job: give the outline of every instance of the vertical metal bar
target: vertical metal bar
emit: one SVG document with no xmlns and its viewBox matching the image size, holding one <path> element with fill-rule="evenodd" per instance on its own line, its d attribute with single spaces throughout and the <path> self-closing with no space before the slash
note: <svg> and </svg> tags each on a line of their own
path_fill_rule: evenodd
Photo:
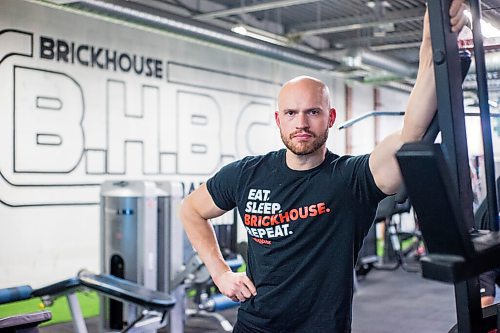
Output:
<svg viewBox="0 0 500 333">
<path fill-rule="evenodd" d="M 454 183 L 454 190 L 458 193 L 459 200 L 468 229 L 472 229 L 474 224 L 472 204 L 473 200 L 468 157 L 463 99 L 461 71 L 457 41 L 457 35 L 451 31 L 449 14 L 450 0 L 430 0 L 428 4 L 429 12 L 435 76 L 437 91 L 439 127 L 441 131 L 443 151 Z"/>
<path fill-rule="evenodd" d="M 484 328 L 482 322 L 482 313 L 479 288 L 479 280 L 476 278 L 455 283 L 455 293 L 457 317 L 458 329 L 458 333 L 472 333 L 470 332 L 478 333 L 483 332 Z"/>
<path fill-rule="evenodd" d="M 169 201 L 170 212 L 169 212 L 167 224 L 170 231 L 169 240 L 170 245 L 166 265 L 168 265 L 170 274 L 168 282 L 168 288 L 166 289 L 176 300 L 175 307 L 168 313 L 168 332 L 173 333 L 182 333 L 185 331 L 186 301 L 186 289 L 184 284 L 174 285 L 174 279 L 178 269 L 185 263 L 184 242 L 185 235 L 179 215 L 180 204 L 183 196 L 182 184 L 177 182 L 169 182 L 168 186 L 170 194 Z"/>
<path fill-rule="evenodd" d="M 472 202 L 472 190 L 468 155 L 462 85 L 461 71 L 457 41 L 457 35 L 451 31 L 449 12 L 451 0 L 428 0 L 428 7 L 429 11 L 434 67 L 438 105 L 438 119 L 441 132 L 443 152 L 450 171 L 451 176 L 463 213 L 464 220 L 468 229 L 472 229 L 474 225 Z M 455 284 L 455 295 L 459 333 L 472 332 L 482 332 L 482 316 L 478 277 Z"/>
<path fill-rule="evenodd" d="M 497 330 L 500 330 L 500 305 L 497 305 L 496 310 L 496 315 L 497 321 L 496 326 Z"/>
<path fill-rule="evenodd" d="M 87 333 L 87 329 L 79 303 L 77 297 L 75 293 L 71 293 L 67 295 L 67 297 L 68 303 L 72 317 L 73 324 L 75 332 L 80 333 Z"/>
<path fill-rule="evenodd" d="M 490 223 L 490 228 L 495 231 L 499 230 L 496 186 L 495 175 L 495 166 L 492 141 L 491 128 L 491 121 L 488 99 L 488 93 L 484 49 L 480 21 L 481 17 L 480 0 L 471 0 L 470 3 L 473 25 L 473 32 L 474 50 L 476 70 L 476 79 L 478 87 L 478 93 L 480 110 L 485 166 L 486 185 L 487 195 L 486 199 L 488 204 L 488 216 Z"/>
</svg>

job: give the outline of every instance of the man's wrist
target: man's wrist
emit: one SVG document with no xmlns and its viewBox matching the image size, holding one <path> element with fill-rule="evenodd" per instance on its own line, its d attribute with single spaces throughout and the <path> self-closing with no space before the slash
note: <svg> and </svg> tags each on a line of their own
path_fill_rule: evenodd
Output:
<svg viewBox="0 0 500 333">
<path fill-rule="evenodd" d="M 216 285 L 217 285 L 220 280 L 222 276 L 228 272 L 231 272 L 231 269 L 229 267 L 225 267 L 227 268 L 222 269 L 217 272 L 212 274 L 212 279 Z"/>
</svg>

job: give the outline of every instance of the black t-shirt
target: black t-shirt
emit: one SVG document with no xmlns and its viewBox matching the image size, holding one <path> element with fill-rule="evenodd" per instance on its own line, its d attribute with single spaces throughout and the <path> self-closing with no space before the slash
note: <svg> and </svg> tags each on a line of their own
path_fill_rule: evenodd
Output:
<svg viewBox="0 0 500 333">
<path fill-rule="evenodd" d="M 237 207 L 248 234 L 248 259 L 247 274 L 257 287 L 257 295 L 241 304 L 237 319 L 257 332 L 350 332 L 353 285 L 353 267 L 363 240 L 373 220 L 378 203 L 384 196 L 375 183 L 368 164 L 369 155 L 340 157 L 328 151 L 324 162 L 315 168 L 304 171 L 293 170 L 286 166 L 285 149 L 262 156 L 248 157 L 225 166 L 207 182 L 208 190 L 218 208 L 228 210 Z"/>
</svg>

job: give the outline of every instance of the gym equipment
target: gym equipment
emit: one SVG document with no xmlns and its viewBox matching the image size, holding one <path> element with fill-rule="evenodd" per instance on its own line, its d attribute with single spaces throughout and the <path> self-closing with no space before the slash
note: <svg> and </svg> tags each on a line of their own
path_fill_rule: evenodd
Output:
<svg viewBox="0 0 500 333">
<path fill-rule="evenodd" d="M 478 278 L 479 274 L 500 265 L 500 234 L 498 230 L 498 213 L 494 175 L 494 168 L 489 108 L 487 100 L 487 92 L 483 48 L 480 25 L 480 4 L 478 0 L 470 0 L 473 19 L 474 48 L 479 92 L 480 114 L 482 126 L 485 157 L 488 209 L 489 220 L 496 231 L 475 230 L 472 209 L 472 194 L 465 128 L 463 105 L 463 96 L 459 75 L 460 65 L 456 35 L 450 31 L 448 10 L 450 5 L 450 0 L 434 0 L 428 2 L 438 102 L 438 127 L 441 132 L 442 144 L 436 144 L 420 142 L 405 144 L 396 155 L 401 168 L 402 174 L 411 200 L 418 215 L 421 229 L 429 255 L 422 260 L 423 277 L 441 281 L 454 283 L 457 312 L 457 326 L 451 330 L 461 333 L 468 332 L 487 332 L 494 329 L 500 329 L 500 307 L 495 305 L 481 310 Z"/>
<path fill-rule="evenodd" d="M 184 269 L 178 274 L 172 283 L 174 286 L 179 285 L 184 285 L 184 287 L 196 291 L 193 298 L 195 308 L 186 308 L 186 315 L 189 317 L 204 317 L 214 319 L 218 322 L 224 331 L 232 333 L 233 327 L 229 321 L 223 316 L 216 312 L 239 306 L 239 302 L 235 302 L 229 298 L 217 292 L 213 292 L 214 286 L 213 282 L 206 268 L 196 252 L 191 257 L 187 262 Z M 226 262 L 234 272 L 244 263 L 241 255 L 236 255 L 232 258 L 225 258 Z"/>
<path fill-rule="evenodd" d="M 383 262 L 379 264 L 375 263 L 373 268 L 385 270 L 394 270 L 400 267 L 409 272 L 420 272 L 420 266 L 419 261 L 420 257 L 419 250 L 423 244 L 421 234 L 418 228 L 418 222 L 415 218 L 415 229 L 411 232 L 403 232 L 401 229 L 401 214 L 411 212 L 411 205 L 408 199 L 402 203 L 397 203 L 395 194 L 386 198 L 379 203 L 375 219 L 375 223 L 379 222 L 385 224 L 384 245 L 384 253 Z M 411 242 L 408 244 L 403 248 L 403 241 Z"/>
<path fill-rule="evenodd" d="M 474 215 L 474 225 L 476 229 L 483 230 L 492 230 L 493 227 L 489 220 L 488 209 L 488 202 L 487 200 L 483 200 L 480 204 L 476 211 Z M 496 181 L 497 187 L 498 188 L 500 188 L 500 177 L 498 177 Z M 500 201 L 500 197 L 496 200 Z M 500 207 L 500 202 L 499 204 Z"/>
<path fill-rule="evenodd" d="M 105 273 L 138 283 L 148 288 L 171 293 L 178 300 L 184 299 L 184 288 L 180 285 L 173 287 L 171 282 L 183 262 L 184 232 L 177 213 L 182 195 L 181 184 L 172 182 L 130 181 L 107 181 L 101 185 L 101 269 Z M 125 308 L 121 302 L 105 297 L 101 297 L 101 324 L 103 328 L 121 329 L 124 322 L 133 322 L 142 315 L 134 304 L 129 304 Z M 179 302 L 169 313 L 168 327 L 170 332 L 184 332 L 185 302 Z M 165 324 L 160 315 L 156 319 L 159 328 Z"/>
<path fill-rule="evenodd" d="M 179 333 L 184 331 L 185 316 L 201 316 L 215 318 L 226 331 L 232 331 L 232 326 L 225 318 L 216 312 L 239 304 L 222 295 L 212 293 L 213 283 L 208 272 L 196 253 L 189 257 L 185 256 L 192 250 L 185 236 L 177 211 L 182 197 L 181 184 L 170 182 L 132 181 L 106 181 L 101 188 L 101 213 L 102 247 L 101 260 L 103 272 L 144 285 L 149 288 L 171 293 L 177 300 L 185 300 L 186 289 L 195 289 L 194 309 L 187 309 L 184 301 L 179 301 L 170 312 L 167 328 L 170 333 Z M 236 245 L 236 211 L 212 221 L 223 254 L 230 266 L 236 269 L 243 263 L 241 257 L 233 257 Z M 121 329 L 123 322 L 132 322 L 141 315 L 136 306 L 129 303 L 126 308 L 118 301 L 102 297 L 101 327 Z M 156 316 L 157 329 L 166 324 L 160 316 Z"/>
<path fill-rule="evenodd" d="M 339 130 L 346 129 L 363 120 L 372 117 L 377 117 L 386 116 L 399 117 L 404 116 L 405 112 L 403 111 L 370 111 L 359 116 L 351 119 L 339 125 Z M 464 115 L 468 117 L 479 117 L 481 113 L 473 112 L 465 112 Z M 500 113 L 491 113 L 491 118 L 500 118 Z M 466 70 L 468 72 L 468 66 Z M 467 74 L 467 72 L 464 73 Z"/>
<path fill-rule="evenodd" d="M 88 333 L 75 292 L 84 288 L 96 291 L 100 294 L 122 302 L 130 303 L 143 308 L 142 314 L 121 331 L 124 332 L 132 330 L 143 332 L 148 331 L 157 326 L 156 321 L 150 320 L 159 316 L 165 322 L 168 311 L 173 308 L 176 302 L 170 295 L 143 287 L 135 283 L 107 274 L 99 275 L 83 270 L 77 276 L 37 289 L 33 289 L 29 286 L 24 286 L 0 290 L 0 304 L 18 301 L 36 297 L 40 297 L 45 304 L 51 304 L 55 298 L 63 296 L 67 297 L 72 317 L 74 330 L 78 333 Z M 9 332 L 26 332 L 22 330 L 28 328 L 33 332 L 37 332 L 36 328 L 38 324 L 51 318 L 50 312 L 43 311 L 32 314 L 22 315 L 0 319 L 0 328 L 8 328 Z"/>
<path fill-rule="evenodd" d="M 411 272 L 420 272 L 420 259 L 425 253 L 423 245 L 423 240 L 416 220 L 414 230 L 406 232 L 401 230 L 401 214 L 411 212 L 411 205 L 408 199 L 403 203 L 397 203 L 395 194 L 387 197 L 380 202 L 378 206 L 374 222 L 365 239 L 359 254 L 357 263 L 355 268 L 357 277 L 366 276 L 372 269 L 383 270 L 395 270 L 401 267 L 406 271 Z M 384 223 L 384 251 L 382 256 L 377 255 L 377 241 L 375 227 L 379 223 Z"/>
</svg>

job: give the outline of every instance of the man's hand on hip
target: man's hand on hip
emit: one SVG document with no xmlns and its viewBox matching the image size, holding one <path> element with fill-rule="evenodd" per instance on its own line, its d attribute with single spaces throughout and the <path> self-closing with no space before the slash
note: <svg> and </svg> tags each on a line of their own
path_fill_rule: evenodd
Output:
<svg viewBox="0 0 500 333">
<path fill-rule="evenodd" d="M 247 277 L 246 273 L 235 273 L 231 271 L 227 271 L 214 278 L 213 277 L 214 282 L 221 292 L 221 293 L 230 298 L 237 303 L 237 301 L 244 302 L 249 298 L 257 294 L 256 289 L 252 281 Z"/>
</svg>

